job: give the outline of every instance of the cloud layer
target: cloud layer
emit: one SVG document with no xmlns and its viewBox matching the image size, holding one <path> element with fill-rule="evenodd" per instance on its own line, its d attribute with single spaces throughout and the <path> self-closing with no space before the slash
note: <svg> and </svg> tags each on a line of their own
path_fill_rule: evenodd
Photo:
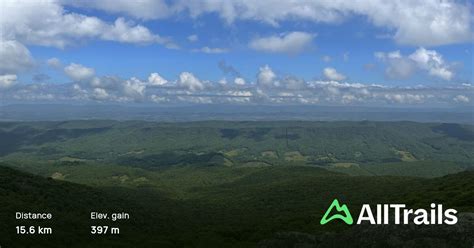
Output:
<svg viewBox="0 0 474 248">
<path fill-rule="evenodd" d="M 344 82 L 345 76 L 341 74 L 334 68 L 325 68 L 322 72 L 326 78 L 325 80 L 311 80 L 307 81 L 290 75 L 279 75 L 268 65 L 261 66 L 254 79 L 245 79 L 239 76 L 229 76 L 216 82 L 200 78 L 190 72 L 183 72 L 175 79 L 166 79 L 156 72 L 151 73 L 145 80 L 135 77 L 124 79 L 111 75 L 97 75 L 94 69 L 83 65 L 72 63 L 60 69 L 71 79 L 71 83 L 64 84 L 42 83 L 25 84 L 17 82 L 17 76 L 12 74 L 0 76 L 0 97 L 6 102 L 44 101 L 57 102 L 131 102 L 165 104 L 201 103 L 210 104 L 305 104 L 332 105 L 353 105 L 378 106 L 386 104 L 405 105 L 447 106 L 452 105 L 469 105 L 474 97 L 474 86 L 466 84 L 439 87 L 427 86 L 405 87 L 391 87 L 382 85 Z M 384 56 L 399 57 L 396 54 Z M 52 60 L 58 65 L 60 61 Z"/>
<path fill-rule="evenodd" d="M 142 19 L 160 19 L 178 15 L 189 14 L 193 19 L 209 13 L 216 14 L 229 24 L 244 20 L 263 22 L 273 26 L 277 26 L 286 21 L 303 21 L 332 24 L 338 24 L 346 21 L 354 16 L 363 16 L 375 26 L 391 31 L 389 37 L 393 38 L 397 43 L 421 46 L 431 46 L 458 43 L 472 40 L 472 15 L 470 5 L 462 1 L 446 0 L 414 0 L 386 1 L 382 0 L 364 1 L 348 1 L 344 0 L 318 1 L 242 0 L 221 1 L 207 0 L 198 1 L 186 0 L 173 1 L 170 5 L 165 1 L 127 1 L 123 0 L 117 1 L 108 0 L 104 1 L 81 1 L 73 3 L 76 7 L 93 8 L 112 13 L 119 13 Z"/>
</svg>

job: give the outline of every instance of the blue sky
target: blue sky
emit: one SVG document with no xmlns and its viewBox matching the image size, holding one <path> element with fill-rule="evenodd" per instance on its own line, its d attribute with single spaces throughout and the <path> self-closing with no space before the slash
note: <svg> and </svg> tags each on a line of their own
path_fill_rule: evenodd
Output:
<svg viewBox="0 0 474 248">
<path fill-rule="evenodd" d="M 337 68 L 349 76 L 348 81 L 359 82 L 396 84 L 427 83 L 439 80 L 425 75 L 416 76 L 403 80 L 388 78 L 384 75 L 382 67 L 370 72 L 364 69 L 364 64 L 377 64 L 374 52 L 399 50 L 407 55 L 419 47 L 415 45 L 400 45 L 391 39 L 377 37 L 390 31 L 383 28 L 374 27 L 363 17 L 357 16 L 337 25 L 290 22 L 282 23 L 280 27 L 272 27 L 267 24 L 244 21 L 230 25 L 223 22 L 216 15 L 205 15 L 197 20 L 189 18 L 174 20 L 148 21 L 143 23 L 150 30 L 173 38 L 181 49 L 168 49 L 158 44 L 143 45 L 118 43 L 111 41 L 89 41 L 86 45 L 69 47 L 62 49 L 35 46 L 30 49 L 34 57 L 44 60 L 54 56 L 63 61 L 80 63 L 93 67 L 102 74 L 113 74 L 125 77 L 147 77 L 149 73 L 157 71 L 169 78 L 177 77 L 181 71 L 191 71 L 198 76 L 211 80 L 218 80 L 225 75 L 218 68 L 218 62 L 223 61 L 235 67 L 248 79 L 253 79 L 261 65 L 266 64 L 285 74 L 297 75 L 307 79 L 320 78 L 323 67 L 332 66 Z M 248 48 L 247 43 L 256 37 L 273 35 L 293 30 L 315 34 L 316 36 L 305 51 L 295 54 L 258 52 Z M 454 61 L 462 63 L 464 68 L 459 68 L 458 80 L 468 82 L 472 66 L 471 43 L 439 46 L 436 50 L 440 52 L 447 61 Z M 191 51 L 205 46 L 229 49 L 226 53 L 212 54 L 195 52 Z M 95 15 L 105 20 L 113 20 L 114 16 L 99 12 Z M 186 38 L 191 35 L 197 35 L 198 40 L 192 43 Z M 328 62 L 323 61 L 323 56 L 329 56 L 332 60 Z M 67 77 L 61 77 L 58 81 L 67 82 Z M 344 60 L 344 54 L 349 58 Z"/>
<path fill-rule="evenodd" d="M 473 33 L 472 6 L 464 1 L 363 1 L 359 4 L 342 1 L 258 1 L 237 0 L 224 2 L 179 0 L 175 1 L 7 1 L 0 5 L 6 15 L 0 18 L 4 33 L 2 40 L 0 72 L 0 94 L 10 101 L 73 101 L 177 103 L 181 101 L 199 103 L 222 103 L 226 97 L 235 97 L 229 103 L 373 104 L 418 104 L 451 105 L 472 103 Z M 160 76 L 158 81 L 151 81 L 151 74 Z M 412 90 L 416 86 L 423 89 Z"/>
</svg>

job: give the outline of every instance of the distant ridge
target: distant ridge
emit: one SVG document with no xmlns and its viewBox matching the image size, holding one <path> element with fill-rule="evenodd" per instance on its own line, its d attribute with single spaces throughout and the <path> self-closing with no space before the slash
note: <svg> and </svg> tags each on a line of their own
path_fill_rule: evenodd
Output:
<svg viewBox="0 0 474 248">
<path fill-rule="evenodd" d="M 0 106 L 0 121 L 38 121 L 100 119 L 123 120 L 141 120 L 175 122 L 217 120 L 256 121 L 290 120 L 311 121 L 401 121 L 428 122 L 459 123 L 474 124 L 474 109 L 468 108 L 415 108 L 381 107 L 345 106 L 304 106 L 286 105 L 282 106 L 272 105 L 174 105 L 167 106 L 163 105 L 158 106 L 152 105 L 117 105 L 95 104 L 91 105 L 45 104 L 16 104 Z"/>
</svg>

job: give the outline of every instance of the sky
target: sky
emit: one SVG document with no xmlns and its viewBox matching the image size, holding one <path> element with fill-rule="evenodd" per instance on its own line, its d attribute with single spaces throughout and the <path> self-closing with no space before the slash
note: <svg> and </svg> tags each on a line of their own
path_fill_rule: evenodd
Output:
<svg viewBox="0 0 474 248">
<path fill-rule="evenodd" d="M 290 0 L 231 0 L 227 1 L 207 0 L 198 1 L 126 0 L 79 1 L 41 0 L 17 1 L 5 0 L 0 2 L 0 104 L 17 103 L 141 103 L 162 105 L 177 104 L 275 104 L 393 106 L 471 106 L 474 100 L 473 69 L 473 5 L 469 1 L 439 0 L 402 0 L 398 1 L 366 0 L 347 1 L 341 0 L 302 1 Z"/>
</svg>

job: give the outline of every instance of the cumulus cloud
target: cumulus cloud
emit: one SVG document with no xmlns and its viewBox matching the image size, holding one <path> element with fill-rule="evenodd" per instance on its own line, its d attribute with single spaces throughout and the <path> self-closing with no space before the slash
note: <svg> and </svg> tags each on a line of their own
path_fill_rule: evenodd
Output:
<svg viewBox="0 0 474 248">
<path fill-rule="evenodd" d="M 259 38 L 254 39 L 249 43 L 249 47 L 255 50 L 260 51 L 272 53 L 276 53 L 297 54 L 309 47 L 315 35 L 313 34 L 302 32 L 291 32 L 285 34 Z"/>
<path fill-rule="evenodd" d="M 386 98 L 386 99 L 392 102 L 399 103 L 407 104 L 420 103 L 424 101 L 425 96 L 421 94 L 408 94 L 392 93 L 388 93 L 383 96 Z"/>
<path fill-rule="evenodd" d="M 223 78 L 219 80 L 218 83 L 219 85 L 224 86 L 228 84 L 226 83 L 228 83 L 226 78 Z"/>
<path fill-rule="evenodd" d="M 458 95 L 453 98 L 453 99 L 455 102 L 462 103 L 468 103 L 470 102 L 470 98 L 466 96 L 462 95 Z"/>
<path fill-rule="evenodd" d="M 234 83 L 237 85 L 241 85 L 241 86 L 246 84 L 246 83 L 245 79 L 241 78 L 242 77 L 238 77 L 234 79 Z"/>
<path fill-rule="evenodd" d="M 151 86 L 148 82 L 139 80 L 138 78 L 133 77 L 126 80 L 112 76 L 104 76 L 100 77 L 94 76 L 93 78 L 86 81 L 84 80 L 79 83 L 72 86 L 72 89 L 76 98 L 84 100 L 88 99 L 102 101 L 131 102 L 140 102 L 145 99 L 147 86 Z"/>
<path fill-rule="evenodd" d="M 133 77 L 130 79 L 125 81 L 123 85 L 123 95 L 128 98 L 133 99 L 136 101 L 143 99 L 145 93 L 146 87 L 145 83 L 141 82 L 138 78 Z"/>
<path fill-rule="evenodd" d="M 189 72 L 183 72 L 179 75 L 178 86 L 187 89 L 191 91 L 196 91 L 203 90 L 204 88 L 204 84 L 196 77 L 191 73 Z"/>
<path fill-rule="evenodd" d="M 423 47 L 419 48 L 411 54 L 407 56 L 402 55 L 399 50 L 387 53 L 381 52 L 376 52 L 375 57 L 387 64 L 385 72 L 389 78 L 398 79 L 403 79 L 408 78 L 414 74 L 417 70 L 426 71 L 429 75 L 446 80 L 450 80 L 454 77 L 454 73 L 448 64 L 444 61 L 443 56 L 434 50 L 428 50 Z"/>
<path fill-rule="evenodd" d="M 329 80 L 337 81 L 341 81 L 346 79 L 346 76 L 342 74 L 337 72 L 336 69 L 335 69 L 331 67 L 327 67 L 323 69 L 323 73 L 325 78 Z"/>
<path fill-rule="evenodd" d="M 104 89 L 100 88 L 94 88 L 92 94 L 91 93 L 91 98 L 97 100 L 101 101 L 108 100 L 110 96 L 109 96 L 108 92 Z"/>
<path fill-rule="evenodd" d="M 440 54 L 434 50 L 428 50 L 424 48 L 419 48 L 413 53 L 408 57 L 412 60 L 417 64 L 419 68 L 428 71 L 429 74 L 446 80 L 451 80 L 453 76 L 453 73 L 446 64 L 441 54 Z"/>
<path fill-rule="evenodd" d="M 58 69 L 62 68 L 62 64 L 60 60 L 57 58 L 51 58 L 46 61 L 46 62 L 48 66 L 53 68 Z"/>
<path fill-rule="evenodd" d="M 104 25 L 98 29 L 100 32 L 101 28 L 103 33 L 99 35 L 99 39 L 122 42 L 127 43 L 136 43 L 140 44 L 147 43 L 167 43 L 167 40 L 157 35 L 152 33 L 145 27 L 140 25 L 135 25 L 132 21 L 127 21 L 123 18 L 117 18 L 113 25 Z M 171 47 L 175 46 L 172 44 L 167 44 Z"/>
<path fill-rule="evenodd" d="M 264 66 L 259 68 L 259 72 L 257 75 L 257 81 L 259 85 L 260 86 L 265 88 L 266 87 L 272 87 L 277 85 L 277 82 L 275 81 L 276 77 L 276 75 L 268 65 L 266 65 Z"/>
<path fill-rule="evenodd" d="M 0 98 L 6 103 L 11 102 L 43 101 L 69 102 L 73 101 L 84 102 L 90 101 L 109 102 L 136 102 L 166 104 L 193 103 L 220 104 L 310 104 L 333 105 L 362 105 L 366 106 L 399 105 L 411 106 L 416 105 L 431 106 L 467 105 L 474 96 L 472 84 L 454 84 L 438 87 L 431 86 L 401 87 L 359 83 L 355 82 L 339 82 L 333 79 L 340 79 L 341 75 L 332 67 L 328 75 L 332 75 L 332 79 L 307 81 L 292 75 L 281 75 L 276 73 L 267 65 L 260 67 L 254 80 L 250 79 L 248 83 L 241 77 L 233 77 L 229 82 L 224 78 L 216 82 L 198 78 L 190 72 L 182 72 L 177 79 L 165 80 L 160 74 L 155 72 L 144 78 L 134 77 L 126 79 L 111 75 L 95 75 L 95 69 L 73 63 L 65 67 L 72 72 L 70 76 L 75 82 L 67 84 L 57 84 L 40 82 L 27 84 L 17 83 L 16 74 L 8 74 L 0 76 Z M 403 57 L 407 57 L 397 52 L 383 55 L 393 59 Z"/>
<path fill-rule="evenodd" d="M 468 6 L 455 1 L 432 1 L 403 1 L 399 3 L 391 2 L 378 14 L 373 13 L 373 21 L 375 25 L 392 27 L 396 29 L 394 39 L 401 44 L 420 45 L 430 46 L 457 43 L 472 40 L 471 19 L 471 12 Z"/>
<path fill-rule="evenodd" d="M 2 5 L 2 14 L 0 17 L 0 26 L 2 26 L 2 35 L 4 40 L 14 40 L 24 44 L 28 44 L 63 48 L 69 45 L 75 44 L 79 41 L 91 39 L 97 39 L 114 41 L 128 43 L 159 43 L 167 45 L 172 45 L 171 41 L 153 33 L 144 26 L 135 24 L 120 17 L 116 19 L 114 23 L 109 23 L 96 17 L 83 15 L 76 13 L 66 12 L 62 6 L 56 1 L 27 1 L 23 0 L 19 1 L 6 0 Z"/>
<path fill-rule="evenodd" d="M 228 91 L 223 94 L 229 96 L 245 97 L 249 97 L 253 96 L 253 93 L 247 90 L 231 90 L 233 91 Z"/>
<path fill-rule="evenodd" d="M 170 99 L 166 97 L 153 94 L 153 95 L 150 96 L 151 101 L 155 103 L 165 103 L 170 101 Z"/>
<path fill-rule="evenodd" d="M 262 72 L 267 75 L 261 78 L 259 82 L 273 82 L 267 87 L 263 87 L 260 83 L 240 85 L 226 83 L 224 87 L 216 82 L 201 81 L 189 72 L 183 72 L 177 80 L 172 82 L 177 87 L 155 87 L 146 80 L 142 80 L 138 78 L 122 79 L 111 76 L 95 76 L 87 82 L 82 82 L 71 84 L 15 84 L 15 77 L 8 77 L 1 81 L 3 85 L 8 85 L 8 90 L 0 90 L 0 97 L 6 102 L 11 100 L 22 101 L 73 101 L 128 102 L 143 102 L 165 104 L 190 103 L 223 104 L 227 103 L 244 104 L 250 103 L 281 104 L 311 104 L 334 105 L 367 105 L 371 106 L 392 105 L 404 105 L 408 106 L 419 105 L 429 106 L 469 104 L 474 94 L 470 85 L 455 85 L 447 87 L 430 87 L 426 86 L 408 87 L 392 87 L 373 84 L 353 83 L 321 80 L 309 81 L 290 76 L 278 76 L 269 68 L 263 65 Z M 279 81 L 278 86 L 274 85 L 277 77 Z"/>
<path fill-rule="evenodd" d="M 10 88 L 16 84 L 17 82 L 17 76 L 13 74 L 7 74 L 5 75 L 0 75 L 0 89 L 6 89 Z"/>
<path fill-rule="evenodd" d="M 160 86 L 164 85 L 168 83 L 169 82 L 157 73 L 151 73 L 149 77 L 148 78 L 148 83 L 151 85 L 156 86 Z"/>
<path fill-rule="evenodd" d="M 89 68 L 79 64 L 71 63 L 71 64 L 65 67 L 64 70 L 65 74 L 70 78 L 75 81 L 81 81 L 90 79 L 95 76 L 95 71 L 93 68 Z"/>
<path fill-rule="evenodd" d="M 3 40 L 3 34 L 2 36 L 2 40 L 0 40 L 0 73 L 16 73 L 30 68 L 33 64 L 33 60 L 29 51 L 25 46 L 18 42 L 13 40 Z"/>
</svg>

